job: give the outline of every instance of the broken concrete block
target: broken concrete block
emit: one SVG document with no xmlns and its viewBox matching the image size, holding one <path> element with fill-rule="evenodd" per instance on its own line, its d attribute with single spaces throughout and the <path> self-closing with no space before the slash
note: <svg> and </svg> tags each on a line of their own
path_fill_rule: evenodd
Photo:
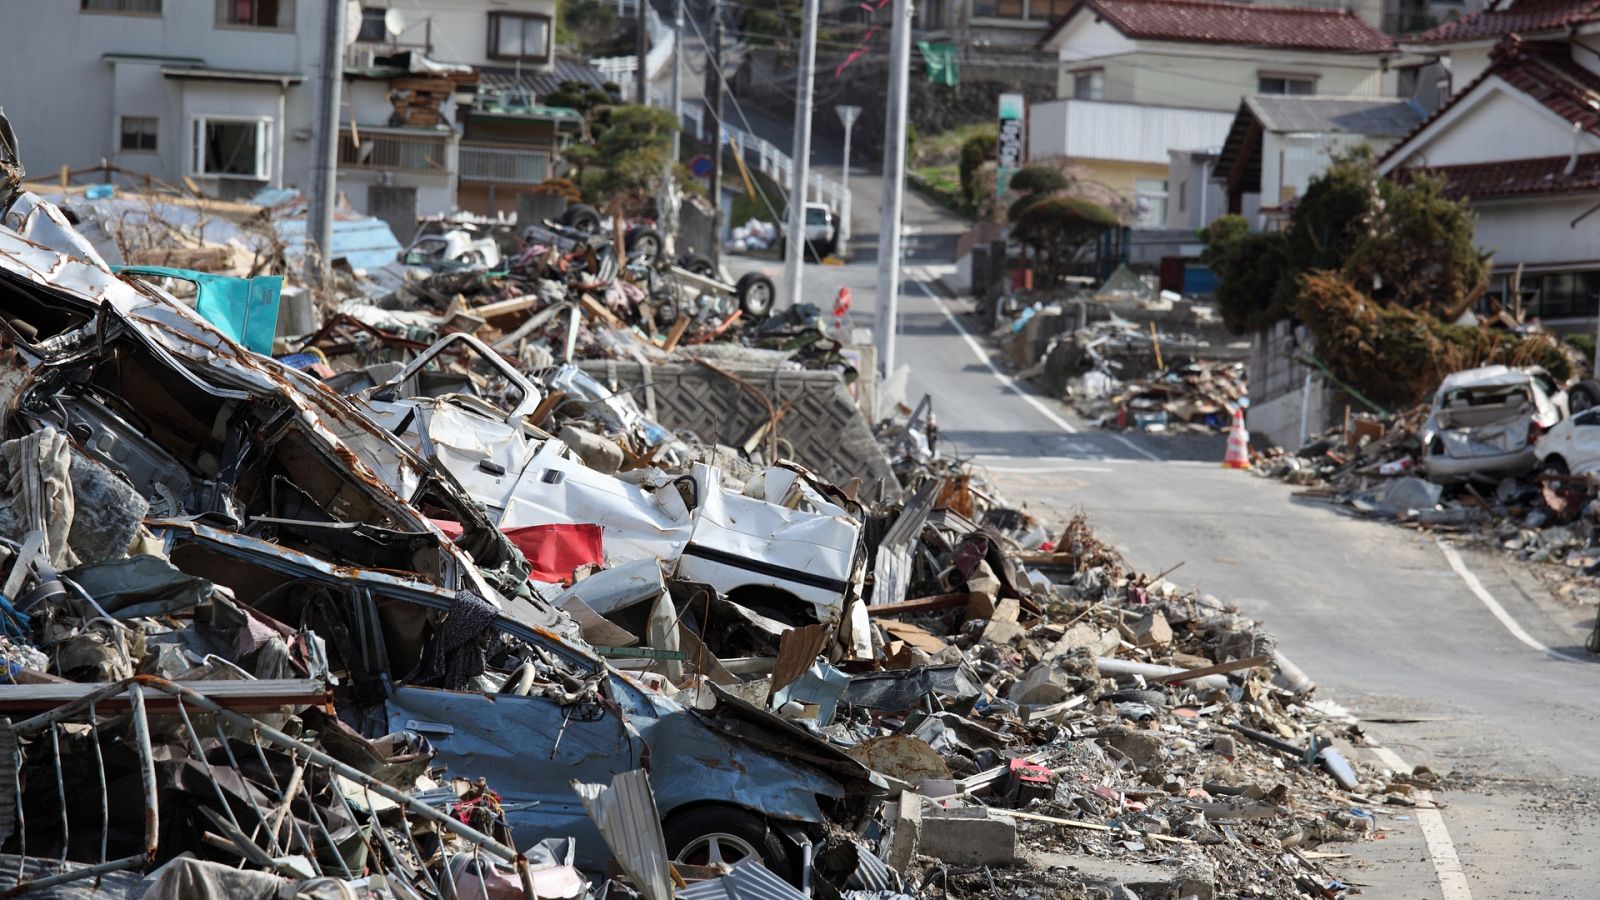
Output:
<svg viewBox="0 0 1600 900">
<path fill-rule="evenodd" d="M 1008 699 L 1023 705 L 1041 705 L 1057 703 L 1075 694 L 1070 683 L 1075 671 L 1065 663 L 1068 658 L 1060 657 L 1039 663 L 1028 670 L 1023 677 L 1013 684 L 1008 693 Z"/>
<path fill-rule="evenodd" d="M 1155 611 L 1151 611 L 1140 619 L 1124 627 L 1128 641 L 1141 648 L 1164 647 L 1172 643 L 1174 635 L 1171 627 L 1162 613 Z"/>
<path fill-rule="evenodd" d="M 615 474 L 621 467 L 623 460 L 622 449 L 617 443 L 602 436 L 568 426 L 563 426 L 559 434 L 560 440 L 572 449 L 587 466 L 605 474 Z"/>
<path fill-rule="evenodd" d="M 1020 606 L 1018 600 L 1009 598 L 1000 601 L 981 636 L 985 642 L 1003 645 L 1011 643 L 1026 633 L 1018 621 L 1020 614 Z"/>
<path fill-rule="evenodd" d="M 1077 650 L 1087 650 L 1091 656 L 1107 656 L 1114 650 L 1119 642 L 1117 633 L 1110 631 L 1102 631 L 1087 622 L 1080 622 L 1067 629 L 1066 633 L 1045 651 L 1042 658 L 1048 660 L 1071 653 Z"/>
<path fill-rule="evenodd" d="M 1138 769 L 1144 769 L 1163 758 L 1163 740 L 1160 734 L 1152 732 L 1128 728 L 1119 728 L 1102 737 L 1110 746 L 1130 759 Z"/>
<path fill-rule="evenodd" d="M 892 819 L 892 831 L 885 861 L 890 868 L 903 873 L 913 861 L 919 848 L 923 820 L 922 809 L 923 802 L 921 794 L 907 791 L 900 794 Z"/>
<path fill-rule="evenodd" d="M 993 812 L 985 807 L 964 807 L 953 809 L 929 809 L 922 822 L 920 853 L 953 865 L 1010 865 L 1016 860 L 1016 819 Z"/>
<path fill-rule="evenodd" d="M 998 579 L 986 562 L 980 561 L 973 570 L 972 574 L 967 579 L 967 592 L 994 605 L 1001 587 Z"/>
</svg>

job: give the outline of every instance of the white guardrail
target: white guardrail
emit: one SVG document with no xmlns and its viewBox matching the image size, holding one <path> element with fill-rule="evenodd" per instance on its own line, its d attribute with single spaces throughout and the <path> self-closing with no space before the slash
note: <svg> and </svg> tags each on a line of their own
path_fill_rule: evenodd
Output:
<svg viewBox="0 0 1600 900">
<path fill-rule="evenodd" d="M 787 192 L 792 178 L 793 162 L 789 155 L 771 142 L 724 122 L 723 135 L 736 143 L 747 164 L 753 164 L 758 170 L 772 178 Z M 848 198 L 849 191 L 842 183 L 812 171 L 807 180 L 807 201 L 823 202 L 837 213 L 849 209 Z M 684 128 L 701 140 L 706 139 L 705 113 L 698 105 L 686 105 L 683 111 Z"/>
</svg>

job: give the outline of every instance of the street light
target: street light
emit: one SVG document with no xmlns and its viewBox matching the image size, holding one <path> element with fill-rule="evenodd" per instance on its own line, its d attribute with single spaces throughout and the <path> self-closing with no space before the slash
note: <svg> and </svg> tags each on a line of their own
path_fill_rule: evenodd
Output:
<svg viewBox="0 0 1600 900">
<path fill-rule="evenodd" d="M 842 258 L 847 256 L 847 244 L 851 234 L 851 193 L 849 188 L 851 135 L 853 124 L 862 110 L 859 106 L 842 105 L 836 107 L 836 112 L 845 130 L 843 153 L 843 195 L 841 203 L 840 220 L 836 253 Z"/>
</svg>

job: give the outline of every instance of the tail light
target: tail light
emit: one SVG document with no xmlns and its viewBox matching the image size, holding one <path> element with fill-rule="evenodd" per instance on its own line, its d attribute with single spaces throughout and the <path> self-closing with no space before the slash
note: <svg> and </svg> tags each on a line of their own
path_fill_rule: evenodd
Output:
<svg viewBox="0 0 1600 900">
<path fill-rule="evenodd" d="M 1527 438 L 1527 444 L 1531 445 L 1535 443 L 1538 438 L 1547 429 L 1535 421 L 1530 423 Z"/>
</svg>

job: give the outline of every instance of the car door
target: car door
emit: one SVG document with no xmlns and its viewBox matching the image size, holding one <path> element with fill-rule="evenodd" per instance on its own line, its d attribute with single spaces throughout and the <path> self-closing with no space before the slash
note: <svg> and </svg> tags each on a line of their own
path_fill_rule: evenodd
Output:
<svg viewBox="0 0 1600 900">
<path fill-rule="evenodd" d="M 1573 417 L 1571 427 L 1567 430 L 1564 447 L 1559 450 L 1567 459 L 1569 470 L 1573 475 L 1600 470 L 1600 407 L 1579 413 Z"/>
</svg>

